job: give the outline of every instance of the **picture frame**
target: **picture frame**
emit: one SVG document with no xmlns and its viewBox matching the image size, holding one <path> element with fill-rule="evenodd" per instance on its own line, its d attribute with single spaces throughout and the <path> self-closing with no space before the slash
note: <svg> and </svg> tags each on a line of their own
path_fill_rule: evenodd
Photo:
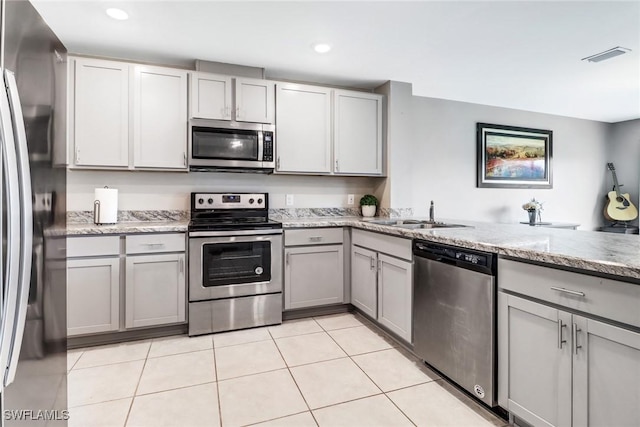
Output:
<svg viewBox="0 0 640 427">
<path fill-rule="evenodd" d="M 547 130 L 483 123 L 477 123 L 477 188 L 529 188 L 552 189 L 552 161 L 553 131 Z"/>
</svg>

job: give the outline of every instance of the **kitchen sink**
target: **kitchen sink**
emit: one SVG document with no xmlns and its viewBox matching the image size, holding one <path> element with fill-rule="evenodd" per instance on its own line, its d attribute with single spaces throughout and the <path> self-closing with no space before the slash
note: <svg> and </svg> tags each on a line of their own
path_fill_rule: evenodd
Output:
<svg viewBox="0 0 640 427">
<path fill-rule="evenodd" d="M 396 227 L 410 229 L 427 229 L 450 228 L 464 228 L 469 226 L 458 224 L 453 224 L 441 222 L 434 222 L 426 220 L 398 219 L 384 219 L 386 220 L 379 219 L 381 220 L 371 220 L 366 222 L 374 224 L 391 226 Z"/>
</svg>

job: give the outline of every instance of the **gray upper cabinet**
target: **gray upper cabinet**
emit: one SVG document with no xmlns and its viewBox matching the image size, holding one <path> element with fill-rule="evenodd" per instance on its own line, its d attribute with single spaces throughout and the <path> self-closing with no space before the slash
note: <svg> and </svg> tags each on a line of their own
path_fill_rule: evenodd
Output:
<svg viewBox="0 0 640 427">
<path fill-rule="evenodd" d="M 276 133 L 276 172 L 327 174 L 331 173 L 331 89 L 327 88 L 287 83 L 278 83 L 276 87 L 276 116 L 277 120 Z"/>
<path fill-rule="evenodd" d="M 232 120 L 243 122 L 265 123 L 270 124 L 274 122 L 275 100 L 275 83 L 261 79 L 241 78 L 234 78 L 230 76 L 199 72 L 191 72 L 191 103 L 190 118 L 225 120 Z"/>
<path fill-rule="evenodd" d="M 275 83 L 265 80 L 242 78 L 235 78 L 235 121 L 248 122 L 265 123 L 269 124 L 274 123 L 275 105 Z"/>
<path fill-rule="evenodd" d="M 333 135 L 335 159 L 334 173 L 339 174 L 372 175 L 382 175 L 382 95 L 350 91 L 334 90 L 333 125 Z"/>
<path fill-rule="evenodd" d="M 129 64 L 120 62 L 83 58 L 70 58 L 73 70 L 70 74 L 69 95 L 69 131 L 71 151 L 70 165 L 80 167 L 98 167 L 127 168 L 129 164 Z"/>
<path fill-rule="evenodd" d="M 182 70 L 138 65 L 134 67 L 133 116 L 133 132 L 134 168 L 187 169 L 187 72 Z"/>
<path fill-rule="evenodd" d="M 232 116 L 232 77 L 223 75 L 199 72 L 192 72 L 190 80 L 191 88 L 191 104 L 190 117 L 194 118 L 224 120 L 231 120 Z"/>
</svg>

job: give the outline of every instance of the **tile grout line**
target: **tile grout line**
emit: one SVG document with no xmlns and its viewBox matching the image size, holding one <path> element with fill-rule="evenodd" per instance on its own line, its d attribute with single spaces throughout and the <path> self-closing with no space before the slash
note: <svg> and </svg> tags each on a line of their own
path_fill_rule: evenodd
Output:
<svg viewBox="0 0 640 427">
<path fill-rule="evenodd" d="M 148 357 L 149 354 L 151 349 L 152 344 L 152 340 L 149 344 L 149 348 L 147 350 L 147 357 L 145 357 L 142 369 L 140 373 L 140 376 L 137 383 L 127 413 L 123 427 L 126 427 L 127 424 L 129 419 L 130 415 L 140 383 L 145 369 Z"/>
<path fill-rule="evenodd" d="M 220 394 L 219 380 L 217 367 L 217 363 L 216 350 L 214 340 L 214 334 L 211 335 L 213 357 L 214 355 L 214 368 L 217 398 L 218 412 L 219 425 L 222 427 L 223 426 L 222 419 L 221 401 Z"/>
<path fill-rule="evenodd" d="M 305 396 L 304 395 L 292 372 L 290 368 L 288 363 L 284 357 L 276 341 L 270 331 L 268 330 L 269 334 L 271 337 L 281 357 L 285 364 L 286 369 L 295 385 L 299 393 L 308 409 L 308 410 L 317 426 L 319 424 L 313 414 Z"/>
</svg>

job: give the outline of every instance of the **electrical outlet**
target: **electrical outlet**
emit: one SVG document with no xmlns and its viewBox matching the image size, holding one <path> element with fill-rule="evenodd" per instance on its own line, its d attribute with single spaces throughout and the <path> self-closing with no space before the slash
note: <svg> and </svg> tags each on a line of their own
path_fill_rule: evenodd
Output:
<svg viewBox="0 0 640 427">
<path fill-rule="evenodd" d="M 354 194 L 348 194 L 347 203 L 349 205 L 354 205 Z"/>
<path fill-rule="evenodd" d="M 293 206 L 294 204 L 294 195 L 292 194 L 286 194 L 285 199 L 286 206 Z"/>
</svg>

